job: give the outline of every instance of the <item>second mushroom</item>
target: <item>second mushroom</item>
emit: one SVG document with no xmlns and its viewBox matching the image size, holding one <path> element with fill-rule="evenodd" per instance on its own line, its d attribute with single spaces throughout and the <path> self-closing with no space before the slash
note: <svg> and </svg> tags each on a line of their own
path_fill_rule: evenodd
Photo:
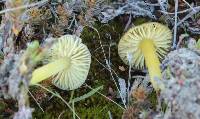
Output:
<svg viewBox="0 0 200 119">
<path fill-rule="evenodd" d="M 149 22 L 151 23 L 145 23 L 141 25 L 132 28 L 127 31 L 121 39 L 118 46 L 118 52 L 121 59 L 127 64 L 135 67 L 141 69 L 143 69 L 145 64 L 148 70 L 150 77 L 151 82 L 153 86 L 156 90 L 160 88 L 159 87 L 155 80 L 156 79 L 161 79 L 161 73 L 159 57 L 161 60 L 166 54 L 170 47 L 172 36 L 172 34 L 169 28 L 159 23 L 153 22 Z"/>
<path fill-rule="evenodd" d="M 33 85 L 51 77 L 52 77 L 52 83 L 59 88 L 65 90 L 72 90 L 77 88 L 81 86 L 85 81 L 90 67 L 91 59 L 91 55 L 87 46 L 83 44 L 81 39 L 78 37 L 74 35 L 66 35 L 56 39 L 56 44 L 55 42 L 49 50 L 47 59 L 49 63 L 43 66 L 36 69 L 32 74 L 32 78 L 30 82 L 31 85 Z"/>
</svg>

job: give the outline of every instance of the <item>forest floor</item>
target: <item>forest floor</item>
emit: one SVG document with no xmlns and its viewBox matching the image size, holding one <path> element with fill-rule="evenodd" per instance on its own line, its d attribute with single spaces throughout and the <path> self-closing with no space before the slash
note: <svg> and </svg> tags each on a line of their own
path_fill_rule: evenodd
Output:
<svg viewBox="0 0 200 119">
<path fill-rule="evenodd" d="M 141 70 L 127 65 L 122 61 L 118 53 L 118 44 L 123 35 L 131 28 L 149 22 L 158 22 L 164 25 L 170 29 L 172 33 L 171 42 L 167 54 L 173 51 L 184 48 L 189 49 L 194 52 L 199 56 L 200 42 L 200 2 L 196 0 L 96 0 L 0 0 L 1 17 L 0 38 L 0 119 L 29 119 L 33 118 L 38 119 L 52 119 L 56 118 L 61 119 L 74 119 L 78 118 L 85 119 L 137 119 L 141 118 L 150 119 L 163 119 L 180 118 L 180 114 L 187 115 L 182 119 L 198 119 L 200 112 L 200 104 L 195 101 L 195 105 L 184 105 L 194 107 L 193 111 L 183 110 L 174 111 L 172 102 L 176 99 L 168 98 L 171 89 L 163 91 L 155 91 L 152 86 L 149 80 L 148 70 L 145 68 Z M 29 85 L 32 76 L 32 72 L 39 67 L 45 64 L 42 59 L 35 60 L 35 53 L 39 54 L 49 48 L 53 43 L 48 44 L 47 38 L 58 38 L 67 34 L 75 35 L 81 38 L 83 43 L 87 46 L 91 54 L 91 63 L 89 72 L 85 83 L 80 87 L 74 90 L 62 90 L 55 86 L 51 82 L 53 77 L 48 78 L 47 80 L 43 81 L 36 85 Z M 199 74 L 192 74 L 200 69 L 200 58 L 198 57 L 193 69 L 191 75 L 199 76 Z M 28 51 L 28 46 L 34 41 L 39 41 L 39 46 L 32 52 Z M 183 78 L 171 72 L 169 77 L 170 81 L 179 77 L 176 83 L 182 81 Z M 164 79 L 167 72 L 173 70 L 169 67 L 162 70 Z M 168 59 L 164 57 L 160 61 L 163 66 Z M 184 95 L 181 99 L 187 100 L 184 94 L 189 92 L 179 92 Z M 192 67 L 184 66 L 188 70 Z M 200 97 L 194 96 L 197 101 Z M 191 55 L 191 58 L 196 57 Z"/>
</svg>

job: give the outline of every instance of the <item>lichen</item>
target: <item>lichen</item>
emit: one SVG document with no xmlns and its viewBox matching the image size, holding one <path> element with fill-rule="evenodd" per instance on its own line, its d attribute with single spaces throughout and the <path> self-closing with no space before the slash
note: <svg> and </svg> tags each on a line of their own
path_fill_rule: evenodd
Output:
<svg viewBox="0 0 200 119">
<path fill-rule="evenodd" d="M 163 75 L 165 79 L 163 82 L 165 86 L 165 89 L 161 91 L 161 96 L 165 101 L 167 105 L 166 113 L 165 113 L 164 117 L 168 119 L 170 118 L 183 119 L 191 119 L 189 118 L 195 119 L 199 119 L 200 117 L 200 102 L 199 104 L 200 96 L 199 98 L 200 92 L 199 94 L 200 86 L 200 78 L 199 80 L 200 74 L 200 55 L 199 51 L 197 51 L 190 49 L 183 48 L 170 52 L 164 62 L 165 62 L 164 65 L 170 68 L 166 69 L 164 73 L 168 72 L 170 76 L 169 79 L 166 79 L 165 75 Z"/>
</svg>

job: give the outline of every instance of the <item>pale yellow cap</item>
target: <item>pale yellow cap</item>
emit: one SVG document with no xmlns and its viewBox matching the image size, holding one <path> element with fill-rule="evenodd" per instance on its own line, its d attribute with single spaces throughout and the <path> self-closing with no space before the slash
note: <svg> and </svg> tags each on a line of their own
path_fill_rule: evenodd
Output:
<svg viewBox="0 0 200 119">
<path fill-rule="evenodd" d="M 52 83 L 59 88 L 65 90 L 72 90 L 77 88 L 81 86 L 85 81 L 87 77 L 89 70 L 91 62 L 91 55 L 86 45 L 83 44 L 81 38 L 78 37 L 74 35 L 65 35 L 55 40 L 58 40 L 52 47 L 49 51 L 49 59 L 48 57 L 49 62 L 55 61 L 61 59 L 66 58 L 67 63 L 68 62 L 67 67 L 55 75 L 53 77 Z"/>
<path fill-rule="evenodd" d="M 148 22 L 150 23 L 145 23 L 141 25 L 133 27 L 126 32 L 121 39 L 118 45 L 118 53 L 120 57 L 123 61 L 125 63 L 128 65 L 134 66 L 135 68 L 142 69 L 144 68 L 144 62 L 145 62 L 143 53 L 139 47 L 142 40 L 153 40 L 154 46 L 155 44 L 156 52 L 157 56 L 161 59 L 165 56 L 170 47 L 172 36 L 172 34 L 169 28 L 159 23 L 153 22 Z"/>
</svg>

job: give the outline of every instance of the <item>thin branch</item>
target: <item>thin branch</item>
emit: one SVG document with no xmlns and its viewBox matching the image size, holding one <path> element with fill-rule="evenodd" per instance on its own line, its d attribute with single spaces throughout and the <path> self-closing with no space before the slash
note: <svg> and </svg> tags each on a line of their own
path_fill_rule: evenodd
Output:
<svg viewBox="0 0 200 119">
<path fill-rule="evenodd" d="M 177 23 L 177 27 L 178 26 L 184 22 L 184 21 L 188 19 L 195 14 L 197 14 L 200 10 L 200 6 L 197 10 L 196 8 L 196 11 L 192 11 L 187 15 L 180 21 Z"/>
<path fill-rule="evenodd" d="M 48 0 L 44 0 L 39 2 L 38 2 L 27 5 L 25 5 L 13 8 L 7 9 L 0 11 L 0 15 L 1 14 L 8 12 L 11 12 L 16 10 L 28 8 L 33 7 L 38 5 L 42 5 L 47 2 L 48 2 Z"/>
<path fill-rule="evenodd" d="M 175 19 L 174 32 L 173 44 L 172 48 L 176 48 L 176 42 L 177 28 L 177 19 L 178 15 L 177 17 L 178 5 L 178 0 L 175 0 Z"/>
<path fill-rule="evenodd" d="M 187 1 L 183 0 L 193 11 L 196 11 Z"/>
<path fill-rule="evenodd" d="M 192 11 L 193 10 L 195 12 L 199 10 L 200 8 L 200 6 L 196 6 L 198 7 L 193 7 L 193 9 L 191 8 L 180 11 L 177 11 L 177 14 L 181 14 Z M 159 10 L 160 12 L 165 14 L 174 15 L 176 13 L 174 12 L 175 13 L 170 12 L 162 11 L 164 10 Z"/>
<path fill-rule="evenodd" d="M 44 112 L 43 108 L 42 108 L 35 98 L 29 90 L 28 91 L 29 93 L 36 103 L 41 110 L 43 112 Z"/>
<path fill-rule="evenodd" d="M 112 69 L 106 56 L 104 48 L 103 48 L 100 35 L 97 29 L 91 26 L 86 25 L 96 31 L 98 35 L 99 39 L 99 41 L 102 51 L 105 63 L 107 67 L 106 70 L 108 67 L 108 70 L 110 73 L 111 78 L 113 81 L 117 89 L 117 91 L 118 91 L 124 106 L 126 109 L 126 105 L 122 97 L 121 91 L 119 89 L 116 81 L 115 80 L 115 79 L 113 75 Z"/>
</svg>

